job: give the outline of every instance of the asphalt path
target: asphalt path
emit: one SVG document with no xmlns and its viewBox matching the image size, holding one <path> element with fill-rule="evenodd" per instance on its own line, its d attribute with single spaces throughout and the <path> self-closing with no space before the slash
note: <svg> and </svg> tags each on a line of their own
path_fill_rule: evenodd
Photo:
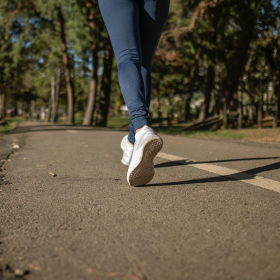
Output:
<svg viewBox="0 0 280 280">
<path fill-rule="evenodd" d="M 0 156 L 1 160 L 0 187 L 0 279 L 54 280 L 115 279 L 147 280 L 218 279 L 280 279 L 280 144 L 225 140 L 212 140 L 163 135 L 164 147 L 155 161 L 156 175 L 148 185 L 141 187 L 130 187 L 126 181 L 127 167 L 121 164 L 120 141 L 126 132 L 106 129 L 45 125 L 24 122 L 17 130 L 0 137 Z"/>
</svg>

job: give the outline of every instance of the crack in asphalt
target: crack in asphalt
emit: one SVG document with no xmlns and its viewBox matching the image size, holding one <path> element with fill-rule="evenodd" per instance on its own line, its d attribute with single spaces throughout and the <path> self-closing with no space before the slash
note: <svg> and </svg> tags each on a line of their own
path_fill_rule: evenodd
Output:
<svg viewBox="0 0 280 280">
<path fill-rule="evenodd" d="M 8 185 L 12 183 L 6 180 L 5 179 L 5 174 L 1 173 L 6 170 L 5 165 L 10 159 L 11 155 L 18 151 L 23 145 L 23 138 L 19 139 L 15 140 L 15 139 L 11 140 L 8 136 L 8 139 L 2 139 L 5 144 L 6 148 L 4 151 L 5 152 L 1 151 L 0 156 L 0 186 Z M 1 264 L 4 260 L 2 253 L 1 246 L 4 243 L 0 241 L 0 279 L 3 280 L 14 280 L 19 279 L 26 280 L 25 276 L 31 273 L 30 272 L 30 271 L 26 269 L 23 270 L 18 268 L 14 269 L 8 264 Z M 2 233 L 0 229 L 0 238 L 3 238 Z M 0 191 L 2 191 L 1 188 Z"/>
</svg>

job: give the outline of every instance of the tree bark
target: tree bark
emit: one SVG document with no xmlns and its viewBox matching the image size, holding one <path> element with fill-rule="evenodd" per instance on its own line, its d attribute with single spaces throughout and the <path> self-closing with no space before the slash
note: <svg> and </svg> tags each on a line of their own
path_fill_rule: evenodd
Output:
<svg viewBox="0 0 280 280">
<path fill-rule="evenodd" d="M 190 104 L 193 97 L 193 95 L 195 88 L 195 84 L 196 80 L 198 77 L 198 65 L 196 65 L 194 70 L 192 71 L 191 72 L 192 80 L 191 78 L 189 89 L 189 93 L 188 93 L 185 105 L 184 114 L 184 119 L 183 117 L 184 122 L 190 121 L 192 119 L 190 111 Z"/>
<path fill-rule="evenodd" d="M 244 86 L 242 83 L 241 90 L 238 94 L 237 103 L 238 101 L 238 106 L 237 110 L 238 112 L 237 129 L 242 129 L 243 123 L 244 107 L 243 109 Z"/>
<path fill-rule="evenodd" d="M 273 120 L 273 128 L 276 128 L 278 125 L 278 121 L 279 105 L 278 100 L 276 100 L 274 107 L 275 114 Z"/>
<path fill-rule="evenodd" d="M 46 122 L 51 122 L 52 118 L 53 111 L 53 107 L 55 91 L 55 78 L 53 74 L 51 77 L 51 88 L 49 100 L 48 105 L 48 112 L 46 120 Z"/>
<path fill-rule="evenodd" d="M 54 111 L 55 107 L 55 78 L 54 74 L 51 78 L 51 93 L 50 104 L 50 108 L 49 121 L 53 122 L 53 117 L 55 113 Z"/>
<path fill-rule="evenodd" d="M 52 122 L 54 123 L 58 121 L 58 102 L 59 96 L 60 86 L 61 70 L 59 66 L 55 71 L 56 73 L 56 79 L 54 89 L 54 96 L 52 102 Z"/>
<path fill-rule="evenodd" d="M 92 65 L 91 76 L 89 93 L 87 106 L 84 119 L 83 121 L 83 125 L 86 125 L 91 126 L 93 122 L 93 118 L 96 106 L 97 89 L 98 85 L 98 77 L 97 73 L 98 69 L 98 55 L 97 44 L 95 41 L 92 45 L 91 51 L 92 55 Z M 93 6 L 90 6 L 87 11 L 87 19 L 89 24 L 91 36 L 95 36 L 96 32 L 95 28 L 96 29 L 94 18 L 94 10 Z"/>
<path fill-rule="evenodd" d="M 244 17 L 244 23 L 242 27 L 242 31 L 241 31 L 235 51 L 229 59 L 227 65 L 227 75 L 224 80 L 222 86 L 220 104 L 221 106 L 224 102 L 223 108 L 228 107 L 231 100 L 235 92 L 238 90 L 239 80 L 245 67 L 246 62 L 247 58 L 247 55 L 254 30 L 256 19 L 256 12 L 259 6 L 258 4 L 256 9 L 247 8 L 246 19 Z M 224 128 L 227 128 L 227 118 L 224 121 Z M 224 113 L 224 117 L 226 116 Z"/>
<path fill-rule="evenodd" d="M 1 78 L 0 89 L 0 120 L 4 120 L 5 118 L 5 114 L 6 108 L 5 103 L 6 105 L 5 100 L 5 84 L 3 80 Z"/>
<path fill-rule="evenodd" d="M 83 124 L 84 125 L 91 126 L 93 122 L 93 117 L 96 105 L 97 88 L 98 84 L 97 70 L 98 66 L 98 59 L 96 47 L 96 43 L 94 48 L 93 46 L 92 57 L 92 67 L 91 74 L 90 87 L 88 101 L 84 119 Z"/>
<path fill-rule="evenodd" d="M 101 90 L 100 95 L 98 111 L 97 116 L 96 125 L 101 126 L 106 126 L 107 122 L 110 98 L 111 88 L 111 74 L 112 70 L 113 52 L 110 40 L 108 33 L 106 35 L 106 45 L 104 57 L 104 70 L 102 80 Z"/>
<path fill-rule="evenodd" d="M 58 22 L 60 29 L 60 34 L 61 44 L 62 50 L 63 62 L 65 69 L 66 84 L 68 101 L 68 124 L 73 125 L 74 123 L 74 89 L 73 82 L 71 77 L 71 73 L 67 46 L 66 42 L 66 38 L 64 24 L 64 18 L 61 10 L 61 6 L 57 7 L 58 17 Z"/>
<path fill-rule="evenodd" d="M 258 103 L 258 128 L 262 128 L 263 112 L 263 100 L 260 100 Z"/>
<path fill-rule="evenodd" d="M 5 118 L 5 96 L 4 92 L 0 91 L 0 120 L 4 120 Z"/>
<path fill-rule="evenodd" d="M 248 109 L 248 126 L 252 126 L 255 123 L 254 118 L 254 111 L 256 108 L 256 107 L 253 96 L 251 97 L 250 98 L 250 105 Z"/>
<path fill-rule="evenodd" d="M 211 24 L 211 29 L 209 42 L 211 43 L 212 49 L 210 57 L 211 57 L 211 61 L 208 68 L 204 92 L 204 101 L 200 111 L 199 118 L 198 122 L 199 121 L 204 121 L 209 115 L 209 110 L 211 98 L 211 93 L 215 85 L 215 61 L 213 61 L 213 57 L 216 57 L 217 41 L 217 33 L 218 15 L 215 13 L 210 13 L 209 18 L 210 16 Z"/>
<path fill-rule="evenodd" d="M 273 128 L 276 128 L 278 125 L 279 107 L 279 86 L 277 84 L 277 76 L 275 72 L 274 71 L 273 78 L 273 96 L 275 100 L 274 111 L 273 124 Z"/>
<path fill-rule="evenodd" d="M 215 71 L 214 66 L 210 65 L 208 69 L 207 76 L 207 82 L 206 80 L 205 88 L 204 101 L 201 109 L 200 112 L 198 121 L 204 121 L 209 115 L 209 110 L 211 98 L 211 93 L 214 87 Z"/>
<path fill-rule="evenodd" d="M 223 129 L 226 129 L 228 124 L 228 107 L 227 102 L 224 101 L 223 104 Z"/>
<path fill-rule="evenodd" d="M 237 126 L 238 130 L 242 129 L 243 112 L 243 105 L 241 101 L 238 101 L 238 122 Z"/>
</svg>

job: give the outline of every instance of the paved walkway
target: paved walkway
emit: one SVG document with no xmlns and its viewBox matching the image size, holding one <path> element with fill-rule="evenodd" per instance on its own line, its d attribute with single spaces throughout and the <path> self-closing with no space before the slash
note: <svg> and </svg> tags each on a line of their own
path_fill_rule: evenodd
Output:
<svg viewBox="0 0 280 280">
<path fill-rule="evenodd" d="M 4 163 L 0 175 L 0 279 L 56 280 L 113 279 L 149 280 L 218 279 L 280 279 L 280 145 L 226 140 L 207 140 L 169 136 L 163 136 L 164 148 L 156 159 L 156 176 L 147 186 L 134 188 L 127 185 L 126 178 L 127 168 L 120 163 L 121 153 L 119 143 L 126 132 L 92 128 L 55 126 L 26 123 L 17 130 L 0 138 L 0 156 Z"/>
</svg>

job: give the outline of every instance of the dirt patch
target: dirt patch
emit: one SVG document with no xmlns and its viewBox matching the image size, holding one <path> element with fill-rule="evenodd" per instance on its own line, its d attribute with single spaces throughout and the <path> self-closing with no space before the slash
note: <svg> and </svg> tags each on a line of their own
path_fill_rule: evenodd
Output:
<svg viewBox="0 0 280 280">
<path fill-rule="evenodd" d="M 244 137 L 243 139 L 247 140 L 265 142 L 273 142 L 280 143 L 280 129 L 276 128 L 278 129 L 248 129 L 241 131 Z"/>
</svg>

